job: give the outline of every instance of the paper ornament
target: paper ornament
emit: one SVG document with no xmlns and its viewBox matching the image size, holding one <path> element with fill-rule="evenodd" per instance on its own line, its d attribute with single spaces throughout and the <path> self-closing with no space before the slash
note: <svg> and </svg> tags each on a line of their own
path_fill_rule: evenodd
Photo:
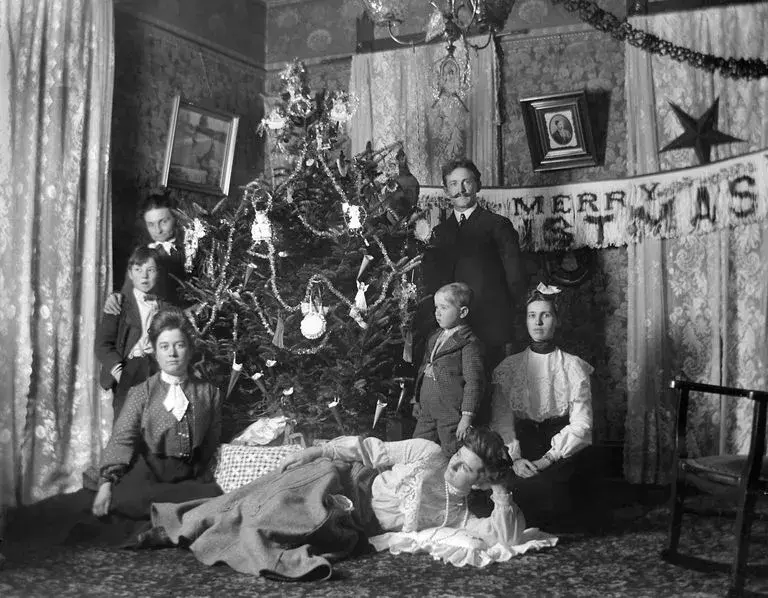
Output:
<svg viewBox="0 0 768 598">
<path fill-rule="evenodd" d="M 357 277 L 358 281 L 362 276 L 370 264 L 374 259 L 372 255 L 366 253 L 362 258 L 361 264 L 358 271 Z"/>
<path fill-rule="evenodd" d="M 300 328 L 302 335 L 308 339 L 313 340 L 321 337 L 325 333 L 327 324 L 324 315 L 316 311 L 312 310 L 305 315 L 301 322 Z"/>
<path fill-rule="evenodd" d="M 357 310 L 361 313 L 367 312 L 368 308 L 365 296 L 365 292 L 369 285 L 358 280 L 357 285 L 358 290 L 355 297 L 355 306 Z"/>
<path fill-rule="evenodd" d="M 384 409 L 387 405 L 387 403 L 381 400 L 378 400 L 376 405 L 374 419 L 372 428 L 375 428 L 378 421 Z"/>
<path fill-rule="evenodd" d="M 233 390 L 241 374 L 242 368 L 242 363 L 237 362 L 236 353 L 233 357 L 233 362 L 231 368 L 230 377 L 226 394 L 226 398 L 228 398 Z"/>
<path fill-rule="evenodd" d="M 347 219 L 347 225 L 350 230 L 358 230 L 362 227 L 361 212 L 360 206 L 350 204 L 347 202 L 342 202 L 342 209 Z"/>
<path fill-rule="evenodd" d="M 332 414 L 340 430 L 342 435 L 346 433 L 342 422 L 338 408 L 340 401 L 337 397 L 333 401 L 328 403 L 328 407 Z"/>
<path fill-rule="evenodd" d="M 257 243 L 264 241 L 269 241 L 272 237 L 271 223 L 270 222 L 266 212 L 260 211 L 255 211 L 254 220 L 252 225 L 251 232 L 253 241 Z"/>
</svg>

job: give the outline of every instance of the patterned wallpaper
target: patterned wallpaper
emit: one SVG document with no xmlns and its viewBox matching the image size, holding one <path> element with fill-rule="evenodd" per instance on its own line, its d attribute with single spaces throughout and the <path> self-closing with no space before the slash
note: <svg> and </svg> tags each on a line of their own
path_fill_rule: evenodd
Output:
<svg viewBox="0 0 768 598">
<path fill-rule="evenodd" d="M 114 0 L 116 8 L 135 13 L 140 13 L 161 21 L 235 51 L 258 64 L 263 64 L 265 59 L 265 25 L 267 8 L 264 0 L 230 0 L 215 2 L 208 0 Z"/>
<path fill-rule="evenodd" d="M 179 92 L 184 99 L 240 116 L 229 195 L 238 194 L 238 186 L 247 183 L 261 171 L 263 159 L 263 142 L 254 132 L 263 114 L 260 94 L 264 88 L 265 73 L 262 69 L 228 57 L 120 11 L 115 11 L 115 77 L 111 158 L 113 174 L 113 221 L 115 264 L 115 285 L 120 284 L 126 261 L 136 237 L 136 207 L 148 190 L 158 185 L 164 160 L 172 100 Z M 194 197 L 204 204 L 214 200 L 213 196 Z"/>
<path fill-rule="evenodd" d="M 603 33 L 590 31 L 527 39 L 503 38 L 502 79 L 506 120 L 502 128 L 503 176 L 505 186 L 533 186 L 624 177 L 626 173 L 626 136 L 624 86 L 624 54 L 622 45 Z M 627 255 L 625 247 L 579 252 L 578 257 L 591 263 L 593 273 L 580 286 L 566 289 L 563 294 L 563 314 L 560 338 L 565 349 L 579 355 L 595 367 L 593 395 L 595 412 L 596 440 L 620 442 L 623 438 L 626 409 L 626 305 Z M 602 164 L 594 167 L 534 174 L 518 99 L 582 89 L 587 91 L 592 129 Z M 546 277 L 545 260 L 555 260 L 558 256 L 528 255 L 528 261 L 532 284 Z"/>
</svg>

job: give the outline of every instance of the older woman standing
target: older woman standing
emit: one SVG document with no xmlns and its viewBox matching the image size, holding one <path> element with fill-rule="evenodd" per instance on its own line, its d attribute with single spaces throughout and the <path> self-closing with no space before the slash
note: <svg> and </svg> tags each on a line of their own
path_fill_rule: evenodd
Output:
<svg viewBox="0 0 768 598">
<path fill-rule="evenodd" d="M 541 284 L 529 294 L 526 304 L 526 320 L 531 343 L 527 349 L 504 360 L 493 372 L 492 385 L 491 427 L 502 436 L 513 461 L 515 497 L 530 521 L 537 525 L 546 524 L 569 514 L 584 494 L 582 471 L 589 462 L 589 454 L 584 450 L 591 445 L 593 420 L 590 378 L 594 368 L 578 357 L 563 351 L 553 341 L 559 318 L 556 302 L 558 288 Z"/>
<path fill-rule="evenodd" d="M 222 490 L 212 481 L 209 466 L 218 446 L 221 426 L 221 398 L 218 389 L 194 376 L 189 370 L 194 344 L 194 330 L 182 311 L 176 307 L 158 311 L 150 323 L 148 337 L 160 370 L 157 374 L 130 389 L 102 458 L 100 470 L 100 484 L 92 506 L 92 513 L 98 517 L 113 513 L 136 519 L 149 519 L 151 502 L 177 502 L 219 495 Z"/>
</svg>

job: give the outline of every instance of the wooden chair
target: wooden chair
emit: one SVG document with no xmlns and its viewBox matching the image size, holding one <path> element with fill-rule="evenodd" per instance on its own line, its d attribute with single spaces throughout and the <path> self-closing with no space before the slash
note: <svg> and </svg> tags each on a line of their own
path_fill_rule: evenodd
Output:
<svg viewBox="0 0 768 598">
<path fill-rule="evenodd" d="M 766 416 L 768 408 L 768 392 L 732 388 L 692 382 L 676 379 L 669 386 L 678 393 L 676 444 L 674 463 L 675 480 L 672 488 L 671 507 L 672 514 L 667 547 L 662 553 L 662 558 L 671 563 L 697 569 L 710 570 L 727 568 L 719 564 L 695 557 L 678 553 L 683 513 L 701 513 L 684 507 L 688 481 L 707 494 L 715 494 L 728 500 L 736 506 L 735 551 L 733 562 L 730 566 L 731 582 L 728 596 L 743 596 L 751 527 L 755 517 L 755 508 L 758 497 L 768 495 L 768 460 L 764 460 L 766 445 Z M 685 440 L 690 391 L 744 398 L 753 402 L 753 418 L 749 451 L 747 455 L 728 455 L 688 458 Z"/>
</svg>

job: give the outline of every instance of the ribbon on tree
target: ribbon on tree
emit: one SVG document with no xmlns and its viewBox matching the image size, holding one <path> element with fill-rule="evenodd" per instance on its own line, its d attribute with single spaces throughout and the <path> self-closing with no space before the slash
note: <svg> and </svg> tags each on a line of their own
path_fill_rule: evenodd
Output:
<svg viewBox="0 0 768 598">
<path fill-rule="evenodd" d="M 484 188 L 479 194 L 479 204 L 509 219 L 520 236 L 521 247 L 529 252 L 559 251 L 584 247 L 603 248 L 640 242 L 645 238 L 676 238 L 744 225 L 764 220 L 768 211 L 768 149 L 701 166 L 624 179 L 531 188 Z M 419 205 L 425 211 L 428 222 L 433 227 L 450 214 L 451 205 L 440 187 L 421 187 Z"/>
</svg>

